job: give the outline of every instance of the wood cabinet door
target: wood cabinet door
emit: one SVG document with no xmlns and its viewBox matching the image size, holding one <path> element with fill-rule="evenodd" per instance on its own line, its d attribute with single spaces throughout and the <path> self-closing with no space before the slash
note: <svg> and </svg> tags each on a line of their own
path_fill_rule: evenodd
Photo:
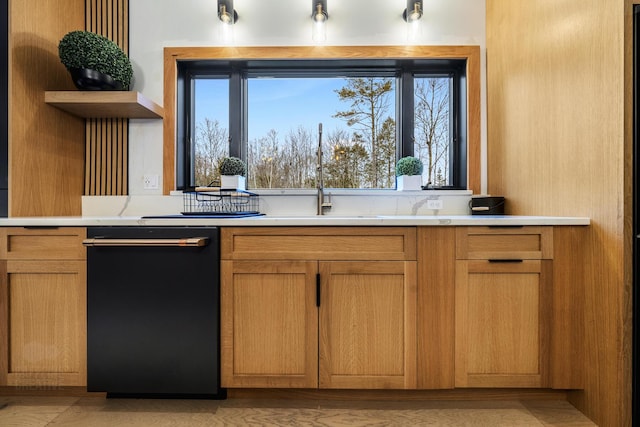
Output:
<svg viewBox="0 0 640 427">
<path fill-rule="evenodd" d="M 457 261 L 456 276 L 456 346 L 455 387 L 548 387 L 548 330 L 550 303 L 550 285 L 552 278 L 552 261 L 538 260 L 502 260 L 498 262 L 486 260 Z"/>
<path fill-rule="evenodd" d="M 0 288 L 0 335 L 2 339 L 2 354 L 9 356 L 0 358 L 0 383 L 12 386 L 33 386 L 54 388 L 60 386 L 86 386 L 86 266 L 84 261 L 59 260 L 55 261 L 41 261 L 2 261 Z"/>
<path fill-rule="evenodd" d="M 223 387 L 317 388 L 317 371 L 318 313 L 316 303 L 316 283 L 317 261 L 221 261 L 221 375 Z"/>
<path fill-rule="evenodd" d="M 411 389 L 416 387 L 416 261 L 337 261 L 333 262 L 320 262 L 321 291 L 320 296 L 320 349 L 319 382 L 321 388 L 362 389 Z"/>
</svg>

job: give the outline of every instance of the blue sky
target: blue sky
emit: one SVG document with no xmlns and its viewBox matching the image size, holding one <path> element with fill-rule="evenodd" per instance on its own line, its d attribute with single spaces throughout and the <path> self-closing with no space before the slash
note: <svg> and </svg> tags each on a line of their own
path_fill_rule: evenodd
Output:
<svg viewBox="0 0 640 427">
<path fill-rule="evenodd" d="M 342 79 L 307 79 L 280 78 L 276 79 L 252 79 L 249 83 L 250 102 L 249 107 L 249 140 L 263 135 L 273 128 L 279 131 L 282 137 L 291 129 L 295 129 L 299 126 L 316 131 L 319 123 L 323 123 L 323 132 L 327 133 L 339 129 L 347 129 L 346 121 L 331 117 L 336 111 L 345 110 L 349 107 L 348 103 L 339 101 L 336 91 L 343 87 L 346 81 Z"/>
<path fill-rule="evenodd" d="M 339 129 L 349 130 L 346 121 L 331 117 L 337 111 L 346 110 L 350 104 L 339 100 L 336 91 L 345 86 L 347 80 L 339 78 L 320 78 L 316 79 L 286 78 L 262 78 L 249 80 L 249 141 L 266 135 L 269 130 L 276 129 L 282 138 L 292 129 L 297 129 L 300 125 L 317 133 L 319 123 L 323 123 L 323 133 L 329 133 Z M 224 127 L 228 128 L 228 92 L 226 80 L 197 80 L 196 91 L 197 95 L 196 120 L 199 124 L 204 118 L 217 119 Z"/>
</svg>

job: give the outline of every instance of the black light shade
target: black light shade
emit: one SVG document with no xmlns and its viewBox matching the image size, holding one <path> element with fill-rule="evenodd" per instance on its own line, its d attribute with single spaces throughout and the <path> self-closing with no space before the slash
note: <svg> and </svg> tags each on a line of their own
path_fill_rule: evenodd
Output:
<svg viewBox="0 0 640 427">
<path fill-rule="evenodd" d="M 312 0 L 312 11 L 311 18 L 316 22 L 323 22 L 328 20 L 329 16 L 327 10 L 327 0 Z"/>
<path fill-rule="evenodd" d="M 423 12 L 422 1 L 420 0 L 407 0 L 407 8 L 404 10 L 403 15 L 404 20 L 408 22 L 413 22 L 419 20 L 422 16 Z"/>
<path fill-rule="evenodd" d="M 226 24 L 230 25 L 235 23 L 238 19 L 238 15 L 234 9 L 233 4 L 233 0 L 218 0 L 218 16 L 221 21 Z"/>
</svg>

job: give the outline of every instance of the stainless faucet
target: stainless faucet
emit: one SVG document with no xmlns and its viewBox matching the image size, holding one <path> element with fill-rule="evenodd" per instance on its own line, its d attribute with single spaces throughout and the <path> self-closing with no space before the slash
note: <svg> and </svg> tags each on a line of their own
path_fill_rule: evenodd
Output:
<svg viewBox="0 0 640 427">
<path fill-rule="evenodd" d="M 323 156 L 322 147 L 322 122 L 319 125 L 319 138 L 317 154 L 317 172 L 316 176 L 317 188 L 317 215 L 323 215 L 325 209 L 329 209 L 332 207 L 331 198 L 331 194 L 328 194 L 328 198 L 325 202 L 325 198 L 323 184 L 323 173 L 322 154 Z"/>
</svg>

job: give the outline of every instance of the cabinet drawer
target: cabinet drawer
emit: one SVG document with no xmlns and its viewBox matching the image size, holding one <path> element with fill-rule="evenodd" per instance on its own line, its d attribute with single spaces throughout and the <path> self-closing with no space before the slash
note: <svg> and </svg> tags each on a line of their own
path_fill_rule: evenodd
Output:
<svg viewBox="0 0 640 427">
<path fill-rule="evenodd" d="M 86 259 L 86 250 L 81 243 L 86 236 L 86 229 L 81 227 L 36 228 L 8 227 L 0 229 L 0 259 L 14 260 L 45 259 L 67 259 L 82 260 Z"/>
<path fill-rule="evenodd" d="M 541 226 L 521 227 L 459 227 L 456 231 L 456 259 L 553 259 L 553 231 L 552 227 Z"/>
<path fill-rule="evenodd" d="M 226 227 L 222 229 L 221 252 L 222 259 L 263 259 L 338 260 L 416 260 L 416 227 L 258 227 L 254 228 L 244 227 Z"/>
</svg>

